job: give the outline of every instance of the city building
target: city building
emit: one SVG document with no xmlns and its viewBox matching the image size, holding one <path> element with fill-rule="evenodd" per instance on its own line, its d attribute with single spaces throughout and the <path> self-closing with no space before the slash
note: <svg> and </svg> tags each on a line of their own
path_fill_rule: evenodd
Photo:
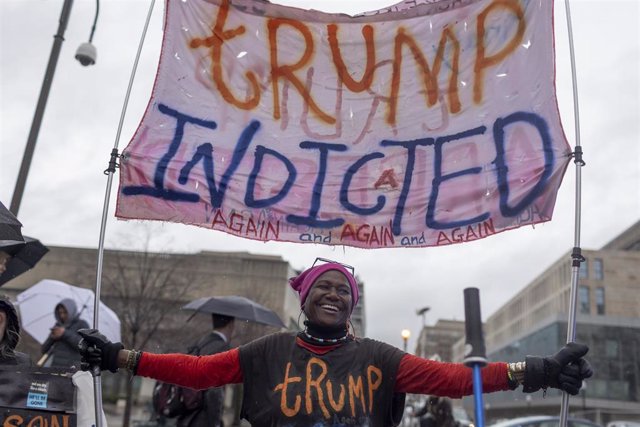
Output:
<svg viewBox="0 0 640 427">
<path fill-rule="evenodd" d="M 602 425 L 617 419 L 640 421 L 640 220 L 598 250 L 581 250 L 584 260 L 579 267 L 577 294 L 575 340 L 588 345 L 590 349 L 587 357 L 595 372 L 594 376 L 586 381 L 579 396 L 570 398 L 569 409 L 571 415 L 590 419 Z M 483 326 L 488 360 L 523 361 L 527 355 L 544 355 L 553 354 L 566 343 L 567 339 L 572 274 L 570 253 L 564 255 L 519 292 L 488 318 Z M 488 421 L 527 415 L 545 414 L 557 416 L 561 403 L 561 393 L 551 389 L 544 393 L 525 394 L 519 391 L 485 395 L 485 409 Z M 417 348 L 424 356 L 436 351 L 428 349 L 439 345 L 437 341 L 428 344 L 429 337 L 449 333 L 448 324 L 439 322 L 434 326 L 425 328 L 421 333 Z M 463 335 L 453 346 L 451 360 L 459 362 L 464 359 L 465 340 Z M 465 397 L 464 404 L 469 413 L 473 413 L 473 400 Z"/>
<path fill-rule="evenodd" d="M 439 319 L 434 326 L 424 326 L 420 332 L 416 345 L 416 355 L 424 358 L 433 359 L 444 361 L 453 361 L 452 346 L 459 340 L 465 336 L 465 326 L 463 321 L 449 320 Z"/>
<path fill-rule="evenodd" d="M 580 396 L 570 398 L 569 411 L 573 415 L 590 419 L 603 425 L 615 419 L 640 420 L 640 221 L 598 250 L 583 250 L 584 261 L 580 265 L 577 292 L 575 340 L 590 346 L 588 358 L 595 371 L 594 376 L 586 381 Z M 517 361 L 530 354 L 545 355 L 555 353 L 567 340 L 568 321 L 572 274 L 570 256 L 569 251 L 488 318 L 484 325 L 485 340 L 488 358 L 492 360 Z M 555 389 L 526 395 L 522 393 L 498 393 L 485 396 L 487 419 L 506 418 L 531 414 L 558 414 L 562 395 Z M 463 357 L 464 339 L 454 345 L 454 358 L 460 361 Z M 473 407 L 472 399 L 465 399 L 465 406 Z"/>
<path fill-rule="evenodd" d="M 131 251 L 105 250 L 104 254 L 101 293 L 101 299 L 107 303 L 112 302 L 116 307 L 127 302 L 122 300 L 122 290 L 145 286 L 154 290 L 151 295 L 163 309 L 168 311 L 173 320 L 184 322 L 192 314 L 179 309 L 185 304 L 197 298 L 209 296 L 238 295 L 245 296 L 275 311 L 284 322 L 289 330 L 298 330 L 303 327 L 298 295 L 288 286 L 288 279 L 299 273 L 279 256 L 251 254 L 244 252 L 214 252 L 204 251 L 192 254 L 139 252 Z M 96 281 L 97 249 L 49 246 L 50 250 L 36 267 L 4 285 L 2 291 L 12 297 L 43 279 L 59 280 L 75 286 L 93 289 Z M 364 286 L 359 280 L 360 301 L 352 316 L 352 323 L 357 335 L 362 336 L 366 333 Z M 172 351 L 180 349 L 181 341 L 170 340 L 153 344 L 155 350 Z M 165 329 L 171 337 L 188 338 L 181 330 L 173 330 L 168 324 Z M 199 317 L 189 321 L 189 328 L 198 329 Z M 271 331 L 260 329 L 260 333 Z M 206 328 L 211 324 L 207 320 Z M 159 333 L 161 340 L 164 334 Z"/>
</svg>

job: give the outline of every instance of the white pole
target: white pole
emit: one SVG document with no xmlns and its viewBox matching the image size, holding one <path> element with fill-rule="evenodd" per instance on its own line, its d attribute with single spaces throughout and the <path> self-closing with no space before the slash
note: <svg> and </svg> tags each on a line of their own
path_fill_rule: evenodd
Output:
<svg viewBox="0 0 640 427">
<path fill-rule="evenodd" d="M 113 176 L 117 167 L 118 147 L 130 95 L 138 64 L 154 6 L 156 0 L 151 0 L 144 28 L 142 33 L 123 105 L 115 139 L 114 147 L 112 150 L 108 169 L 104 172 L 108 176 L 103 207 L 102 217 L 99 238 L 94 307 L 93 327 L 97 329 L 99 322 L 99 306 L 101 291 L 101 282 L 103 266 L 104 246 L 104 241 Z M 102 427 L 102 401 L 100 369 L 97 366 L 92 373 L 94 380 L 94 389 L 96 420 L 96 427 Z"/>
<path fill-rule="evenodd" d="M 574 162 L 576 166 L 574 235 L 574 243 L 572 253 L 572 272 L 571 281 L 570 304 L 568 315 L 567 342 L 575 341 L 577 297 L 580 264 L 585 260 L 581 254 L 580 241 L 581 209 L 581 169 L 584 165 L 582 158 L 582 149 L 580 139 L 579 107 L 573 36 L 569 0 L 565 0 L 569 44 L 571 65 L 574 108 L 575 136 Z M 563 392 L 561 405 L 560 422 L 560 427 L 567 427 L 569 403 L 569 393 Z"/>
</svg>

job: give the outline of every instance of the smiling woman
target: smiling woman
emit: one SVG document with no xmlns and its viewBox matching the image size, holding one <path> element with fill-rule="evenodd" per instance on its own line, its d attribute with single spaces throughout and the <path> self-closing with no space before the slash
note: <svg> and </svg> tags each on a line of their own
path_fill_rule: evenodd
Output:
<svg viewBox="0 0 640 427">
<path fill-rule="evenodd" d="M 333 343 L 346 341 L 349 335 L 348 330 L 348 322 L 352 312 L 359 299 L 359 293 L 357 283 L 353 275 L 341 264 L 331 262 L 326 264 L 312 267 L 290 281 L 291 287 L 299 293 L 301 308 L 308 319 L 305 323 L 305 328 L 301 337 L 303 339 L 311 344 Z"/>
<path fill-rule="evenodd" d="M 305 312 L 310 320 L 322 326 L 341 326 L 345 325 L 350 316 L 352 307 L 352 298 L 350 289 L 345 276 L 337 271 L 327 271 L 319 277 L 307 296 L 308 302 L 305 307 Z"/>
<path fill-rule="evenodd" d="M 472 372 L 462 364 L 444 363 L 413 356 L 385 343 L 355 336 L 349 331 L 349 318 L 359 299 L 357 282 L 352 272 L 340 263 L 328 262 L 309 268 L 290 280 L 290 285 L 300 295 L 300 306 L 306 318 L 304 331 L 275 333 L 223 353 L 199 357 L 178 354 L 162 355 L 123 349 L 121 343 L 111 343 L 96 330 L 79 331 L 85 341 L 81 344 L 83 359 L 89 365 L 115 371 L 124 366 L 135 374 L 187 387 L 202 389 L 233 383 L 242 383 L 244 387 L 242 414 L 253 426 L 328 426 L 339 425 L 362 426 L 389 426 L 399 424 L 403 413 L 405 392 L 457 398 L 472 393 Z M 583 379 L 591 375 L 591 367 L 582 357 L 588 350 L 586 346 L 570 343 L 553 357 L 528 357 L 526 363 L 490 363 L 482 371 L 484 392 L 514 389 L 523 383 L 525 393 L 548 387 L 556 387 L 573 394 L 577 393 Z"/>
</svg>

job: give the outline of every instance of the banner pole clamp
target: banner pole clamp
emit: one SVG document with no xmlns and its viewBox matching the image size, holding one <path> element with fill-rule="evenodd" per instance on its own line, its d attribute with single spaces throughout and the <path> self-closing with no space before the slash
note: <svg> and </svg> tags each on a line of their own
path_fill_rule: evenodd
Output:
<svg viewBox="0 0 640 427">
<path fill-rule="evenodd" d="M 121 157 L 121 156 L 118 152 L 118 148 L 113 148 L 110 155 L 110 159 L 109 161 L 108 168 L 104 170 L 103 174 L 107 175 L 115 173 L 117 168 L 121 167 L 118 163 L 117 159 Z"/>
<path fill-rule="evenodd" d="M 571 157 L 575 158 L 574 159 L 574 163 L 579 166 L 584 166 L 587 164 L 586 163 L 583 159 L 583 153 L 582 146 L 578 145 L 575 146 L 575 151 L 571 153 Z"/>
</svg>

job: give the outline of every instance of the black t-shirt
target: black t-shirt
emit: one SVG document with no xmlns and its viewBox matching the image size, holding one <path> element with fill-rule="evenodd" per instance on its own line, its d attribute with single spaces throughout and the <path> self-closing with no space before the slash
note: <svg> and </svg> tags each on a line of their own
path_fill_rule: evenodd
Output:
<svg viewBox="0 0 640 427">
<path fill-rule="evenodd" d="M 394 399 L 394 387 L 398 366 L 404 353 L 388 344 L 365 338 L 349 342 L 325 354 L 316 354 L 297 345 L 293 334 L 279 333 L 261 338 L 239 348 L 244 382 L 243 416 L 254 426 L 365 426 L 380 427 L 393 425 L 392 410 Z"/>
</svg>

